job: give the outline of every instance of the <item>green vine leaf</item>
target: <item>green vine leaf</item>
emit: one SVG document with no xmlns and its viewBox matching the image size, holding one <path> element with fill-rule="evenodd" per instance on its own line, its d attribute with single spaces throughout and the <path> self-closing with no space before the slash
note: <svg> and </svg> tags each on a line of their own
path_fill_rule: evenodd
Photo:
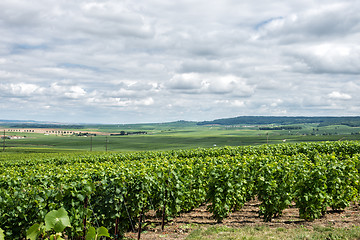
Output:
<svg viewBox="0 0 360 240">
<path fill-rule="evenodd" d="M 4 232 L 0 227 L 0 240 L 4 240 Z"/>
<path fill-rule="evenodd" d="M 86 235 L 86 240 L 97 240 L 104 236 L 106 237 L 110 237 L 110 236 L 107 229 L 104 227 L 98 227 L 96 231 L 94 227 L 90 227 Z"/>
<path fill-rule="evenodd" d="M 28 239 L 33 240 L 37 240 L 40 235 L 42 231 L 41 228 L 42 228 L 42 224 L 39 224 L 37 223 L 33 225 L 27 230 L 26 237 Z"/>
<path fill-rule="evenodd" d="M 67 227 L 71 227 L 70 221 L 66 211 L 64 208 L 60 208 L 59 210 L 54 210 L 49 212 L 45 217 L 45 230 L 48 231 L 53 229 L 54 231 L 58 233 L 64 231 L 65 228 Z"/>
</svg>

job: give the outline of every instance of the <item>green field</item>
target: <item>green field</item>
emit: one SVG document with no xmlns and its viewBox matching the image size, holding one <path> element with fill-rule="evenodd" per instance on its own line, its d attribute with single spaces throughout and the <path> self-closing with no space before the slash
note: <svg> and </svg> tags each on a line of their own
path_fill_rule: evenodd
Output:
<svg viewBox="0 0 360 240">
<path fill-rule="evenodd" d="M 257 145 L 264 144 L 276 144 L 284 142 L 301 142 L 324 141 L 353 140 L 360 140 L 360 128 L 341 125 L 334 125 L 319 127 L 319 124 L 304 124 L 290 125 L 302 127 L 301 129 L 289 130 L 259 130 L 259 126 L 200 126 L 193 122 L 179 122 L 156 124 L 109 125 L 90 125 L 86 126 L 82 129 L 61 129 L 64 130 L 74 130 L 84 132 L 99 132 L 96 136 L 88 137 L 84 136 L 64 135 L 46 135 L 37 133 L 19 132 L 4 132 L 8 136 L 20 136 L 25 138 L 17 139 L 6 139 L 0 143 L 1 149 L 7 152 L 49 152 L 84 151 L 119 151 L 123 152 L 136 151 L 168 150 L 175 149 L 206 148 L 214 147 L 231 146 Z M 116 136 L 110 136 L 110 132 L 119 134 L 121 131 L 133 133 L 131 132 L 143 131 L 148 134 Z M 270 128 L 274 125 L 268 125 Z"/>
<path fill-rule="evenodd" d="M 360 127 L 344 125 L 331 125 L 321 126 L 315 123 L 284 125 L 271 124 L 258 126 L 242 125 L 227 126 L 215 125 L 198 125 L 192 122 L 179 121 L 174 123 L 119 125 L 87 125 L 80 128 L 57 128 L 63 131 L 75 131 L 83 134 L 57 135 L 32 132 L 25 132 L 29 127 L 21 129 L 2 126 L 0 148 L 0 165 L 3 170 L 0 176 L 0 227 L 6 234 L 6 240 L 18 236 L 25 236 L 25 232 L 32 224 L 40 222 L 49 211 L 64 207 L 70 215 L 72 228 L 66 230 L 66 235 L 78 239 L 83 235 L 84 215 L 92 225 L 98 221 L 110 230 L 123 234 L 135 231 L 132 223 L 139 219 L 140 214 L 150 210 L 160 212 L 166 209 L 162 216 L 176 217 L 180 212 L 188 212 L 201 205 L 210 204 L 207 209 L 220 226 L 213 231 L 200 228 L 189 234 L 189 239 L 263 239 L 280 236 L 277 230 L 267 229 L 258 233 L 259 238 L 253 238 L 253 232 L 257 228 L 249 227 L 251 234 L 234 228 L 224 229 L 220 222 L 247 201 L 256 198 L 261 202 L 258 218 L 266 222 L 277 216 L 294 201 L 299 211 L 299 218 L 310 221 L 325 215 L 324 205 L 340 211 L 352 203 L 358 206 L 359 196 L 359 151 Z M 299 232 L 299 239 L 329 239 L 356 239 L 359 235 L 359 228 L 353 228 L 349 233 L 348 228 L 334 229 L 324 232 L 293 231 Z M 293 236 L 292 230 L 287 231 L 282 240 Z M 119 133 L 147 132 L 143 134 L 119 135 Z M 89 200 L 91 211 L 83 210 Z M 114 228 L 118 218 L 121 229 Z M 336 180 L 342 184 L 331 185 Z"/>
</svg>

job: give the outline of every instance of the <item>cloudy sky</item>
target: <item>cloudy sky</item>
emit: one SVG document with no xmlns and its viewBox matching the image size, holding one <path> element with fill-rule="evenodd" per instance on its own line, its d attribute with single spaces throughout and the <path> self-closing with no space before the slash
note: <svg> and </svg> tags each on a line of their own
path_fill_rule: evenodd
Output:
<svg viewBox="0 0 360 240">
<path fill-rule="evenodd" d="M 197 121 L 246 115 L 309 116 L 345 116 L 360 115 L 360 0 L 294 0 L 290 1 L 242 0 L 181 0 L 177 1 L 159 0 L 35 0 L 0 0 L 0 119 L 41 120 L 47 121 L 93 123 L 137 123 L 185 120 Z"/>
</svg>

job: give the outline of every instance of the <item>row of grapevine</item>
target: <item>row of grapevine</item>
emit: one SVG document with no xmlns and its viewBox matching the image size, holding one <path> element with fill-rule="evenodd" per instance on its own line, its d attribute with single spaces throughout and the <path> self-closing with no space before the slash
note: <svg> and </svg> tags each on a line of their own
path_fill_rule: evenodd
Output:
<svg viewBox="0 0 360 240">
<path fill-rule="evenodd" d="M 317 143 L 288 144 L 185 150 L 180 150 L 165 152 L 118 153 L 44 154 L 25 156 L 13 154 L 0 155 L 0 167 L 4 170 L 0 174 L 0 228 L 4 230 L 7 239 L 21 238 L 32 224 L 40 222 L 49 211 L 63 207 L 68 212 L 72 228 L 68 229 L 66 234 L 72 239 L 81 238 L 87 224 L 106 227 L 114 238 L 119 238 L 125 231 L 135 230 L 139 217 L 148 211 L 153 210 L 164 216 L 174 216 L 182 212 L 189 211 L 208 202 L 208 210 L 212 213 L 215 220 L 221 221 L 233 211 L 240 210 L 247 201 L 256 198 L 261 201 L 259 215 L 266 221 L 281 215 L 283 210 L 294 202 L 299 210 L 300 217 L 306 220 L 313 220 L 325 214 L 327 207 L 338 210 L 347 207 L 351 201 L 358 201 L 360 162 L 360 144 L 356 142 Z"/>
</svg>

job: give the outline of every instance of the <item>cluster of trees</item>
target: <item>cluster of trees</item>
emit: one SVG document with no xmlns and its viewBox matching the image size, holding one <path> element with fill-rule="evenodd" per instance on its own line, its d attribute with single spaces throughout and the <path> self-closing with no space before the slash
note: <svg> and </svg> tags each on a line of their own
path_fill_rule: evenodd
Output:
<svg viewBox="0 0 360 240">
<path fill-rule="evenodd" d="M 77 124 L 72 125 L 56 124 L 44 124 L 32 123 L 20 123 L 18 124 L 12 124 L 11 123 L 10 128 L 54 128 L 71 129 L 82 129 L 85 127 L 82 125 L 75 125 Z"/>
<path fill-rule="evenodd" d="M 122 131 L 118 134 L 109 134 L 112 136 L 117 136 L 121 135 L 119 136 L 128 135 L 143 134 L 147 134 L 147 133 L 146 131 L 142 131 L 128 132 Z"/>
<path fill-rule="evenodd" d="M 303 128 L 299 126 L 282 126 L 280 127 L 260 127 L 259 130 L 299 130 Z"/>
<path fill-rule="evenodd" d="M 96 134 L 85 132 L 84 133 L 80 132 L 78 133 L 74 133 L 75 136 L 96 136 Z"/>
<path fill-rule="evenodd" d="M 321 126 L 338 125 L 345 125 L 353 127 L 357 127 L 360 126 L 360 117 L 288 117 L 266 116 L 239 116 L 239 117 L 220 119 L 215 120 L 211 121 L 205 121 L 197 123 L 199 125 L 237 125 L 241 124 L 262 125 L 270 124 L 287 125 L 296 124 L 313 123 L 317 123 Z"/>
</svg>

